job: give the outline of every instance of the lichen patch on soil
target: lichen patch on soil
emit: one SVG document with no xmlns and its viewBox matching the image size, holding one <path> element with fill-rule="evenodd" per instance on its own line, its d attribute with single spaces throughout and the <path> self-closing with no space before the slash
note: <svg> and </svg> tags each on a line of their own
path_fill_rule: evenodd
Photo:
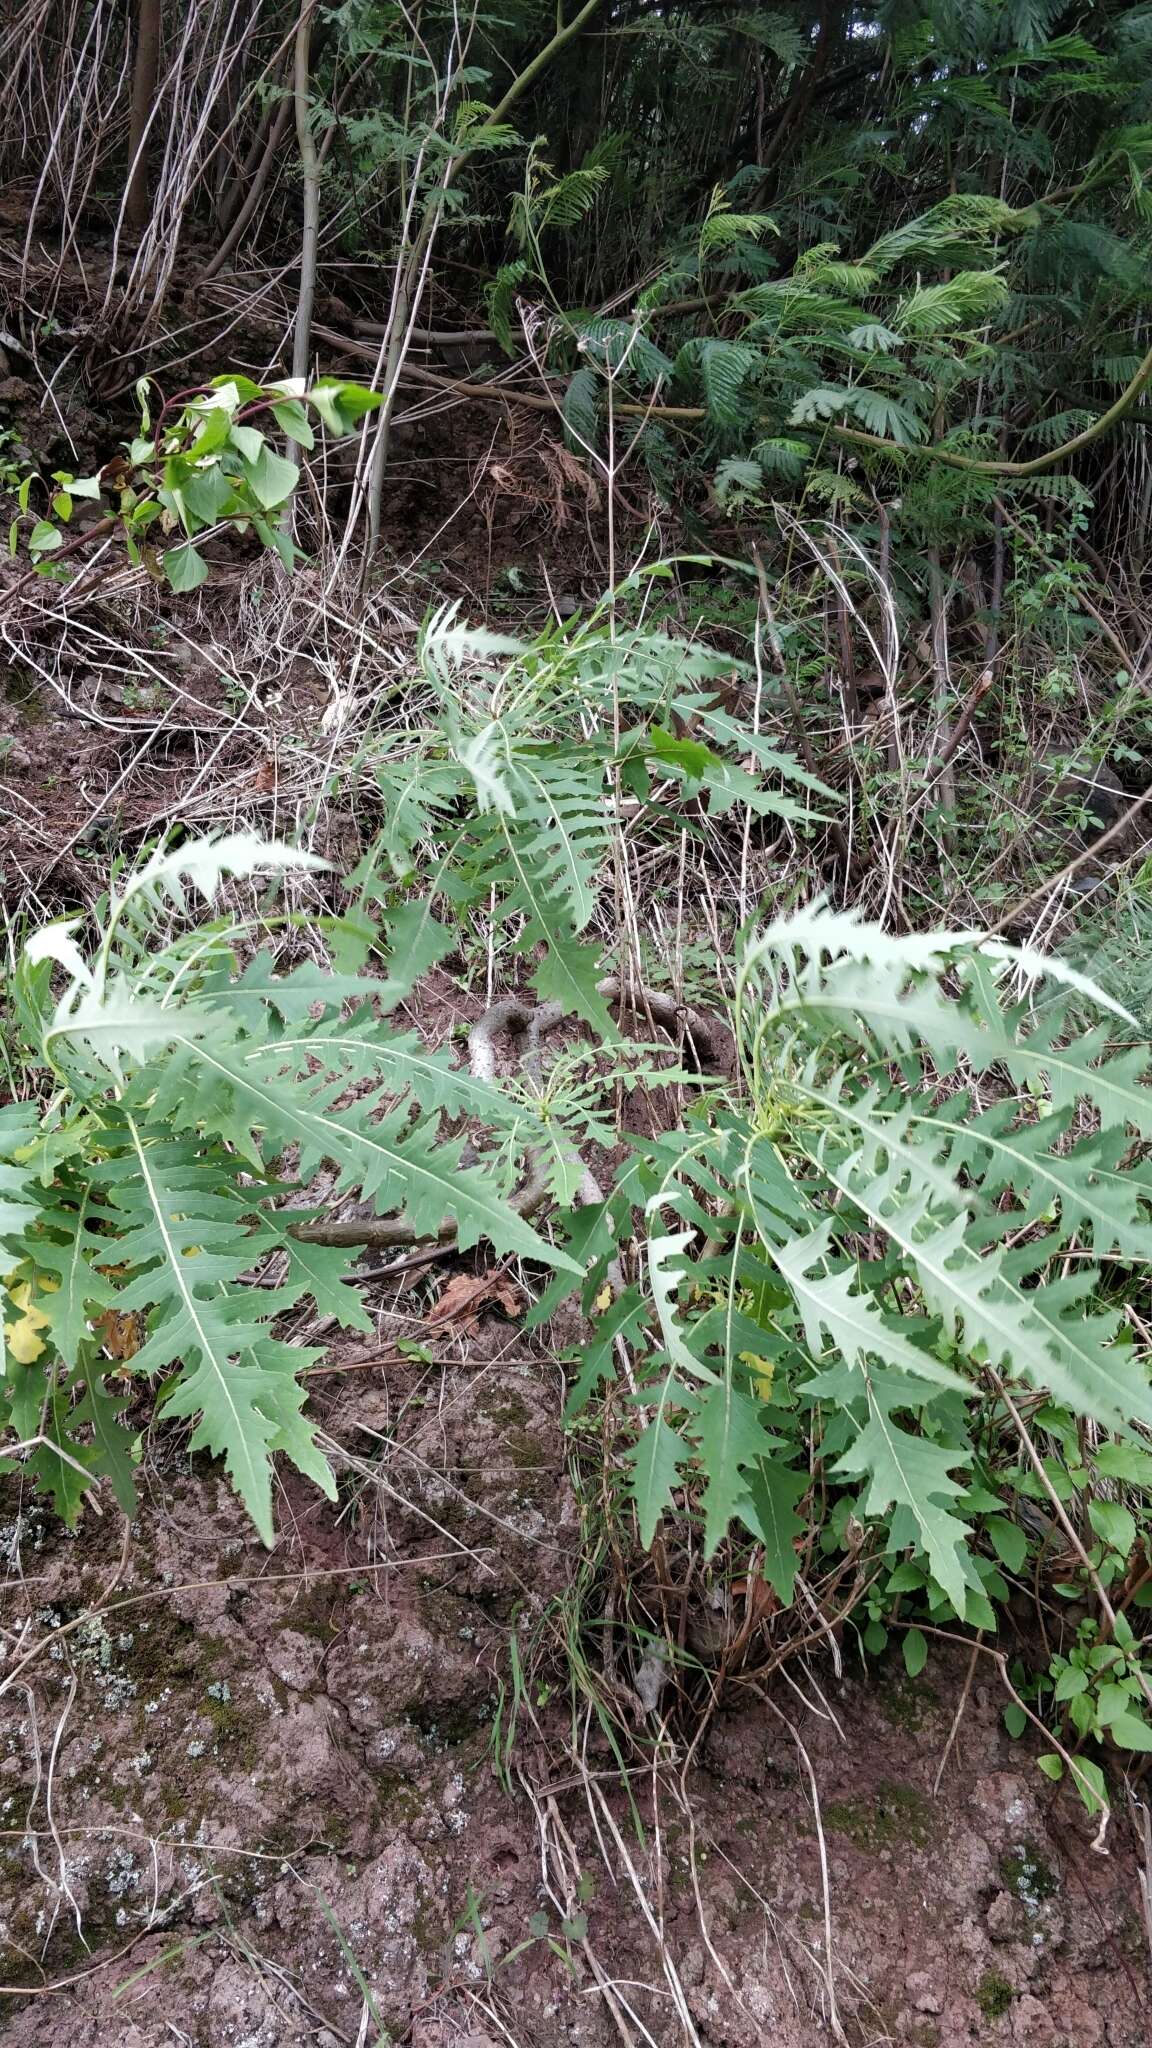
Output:
<svg viewBox="0 0 1152 2048">
<path fill-rule="evenodd" d="M 815 2048 L 831 2039 L 828 1974 L 849 2043 L 1040 2048 L 1145 2048 L 1149 2006 L 1135 1856 L 1118 1822 L 1106 1856 L 1091 1851 L 1092 1827 L 1005 1734 L 994 1686 L 974 1686 L 937 1795 L 932 1788 L 968 1660 L 942 1655 L 919 1683 L 912 1715 L 894 1675 L 820 1669 L 809 1697 L 780 1699 L 813 1766 L 820 1808 L 789 1726 L 750 1692 L 713 1720 L 686 1777 L 633 1778 L 630 1803 L 594 1724 L 579 1732 L 586 1775 L 572 1767 L 567 1702 L 538 1687 L 510 1752 L 505 1750 L 513 1630 L 522 1644 L 566 1591 L 577 1550 L 554 1359 L 495 1317 L 485 1319 L 459 1361 L 334 1374 L 324 1399 L 324 1425 L 351 1452 L 335 1507 L 298 1482 L 282 1493 L 278 1549 L 264 1553 L 212 1467 L 150 1469 L 148 1496 L 125 1543 L 110 1514 L 70 1537 L 5 1483 L 7 1687 L 0 1702 L 0 2037 L 9 2048 L 324 2048 L 377 2040 L 419 2048 L 617 2047 L 623 2037 L 596 1976 L 618 1985 L 617 2014 L 633 2040 L 716 2048 Z M 822 1850 L 827 1862 L 831 1957 L 826 1956 Z M 503 1783 L 492 1767 L 494 1731 L 507 1767 Z"/>
</svg>

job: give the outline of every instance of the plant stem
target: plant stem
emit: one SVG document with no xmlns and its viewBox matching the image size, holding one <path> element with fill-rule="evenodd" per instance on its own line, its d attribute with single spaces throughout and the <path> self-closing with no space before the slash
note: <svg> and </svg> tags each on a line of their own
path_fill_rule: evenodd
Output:
<svg viewBox="0 0 1152 2048">
<path fill-rule="evenodd" d="M 492 112 L 470 135 L 466 143 L 450 155 L 436 192 L 430 196 L 410 252 L 401 256 L 390 319 L 384 375 L 384 405 L 377 420 L 367 487 L 367 565 L 379 544 L 383 483 L 387 462 L 394 392 L 412 339 L 411 326 L 422 296 L 433 242 L 442 217 L 445 192 L 479 146 L 501 126 L 514 104 L 599 8 L 603 0 L 586 0 L 567 27 L 559 27 L 550 40 L 513 80 Z"/>
<path fill-rule="evenodd" d="M 294 47 L 293 98 L 296 132 L 303 173 L 304 206 L 301 245 L 299 297 L 293 339 L 293 377 L 307 377 L 311 345 L 311 327 L 316 281 L 319 229 L 319 165 L 311 124 L 310 72 L 312 20 L 315 0 L 306 0 L 297 24 Z"/>
</svg>

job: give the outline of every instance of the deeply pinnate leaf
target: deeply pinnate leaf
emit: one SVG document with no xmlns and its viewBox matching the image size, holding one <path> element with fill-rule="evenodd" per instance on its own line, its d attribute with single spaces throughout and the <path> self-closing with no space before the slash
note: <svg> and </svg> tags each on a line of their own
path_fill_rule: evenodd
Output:
<svg viewBox="0 0 1152 2048">
<path fill-rule="evenodd" d="M 683 1441 L 661 1416 L 656 1416 L 645 1428 L 630 1455 L 632 1468 L 631 1489 L 636 1503 L 641 1541 L 650 1546 L 661 1515 L 670 1506 L 687 1453 Z"/>
<path fill-rule="evenodd" d="M 131 1379 L 162 1380 L 163 1413 L 192 1420 L 191 1446 L 219 1454 L 264 1539 L 272 1541 L 272 1459 L 281 1452 L 330 1493 L 332 1478 L 305 1417 L 301 1370 L 317 1354 L 279 1340 L 274 1319 L 306 1298 L 350 1328 L 371 1326 L 350 1279 L 357 1251 L 313 1245 L 294 1234 L 316 1170 L 335 1166 L 337 1195 L 364 1196 L 380 1213 L 403 1208 L 415 1233 L 434 1236 L 450 1217 L 465 1248 L 487 1234 L 503 1248 L 572 1269 L 521 1217 L 483 1168 L 461 1164 L 465 1137 L 441 1132 L 442 1114 L 498 1126 L 512 1161 L 534 1135 L 529 1112 L 380 1017 L 411 985 L 413 961 L 436 954 L 415 946 L 396 977 L 321 976 L 308 965 L 281 977 L 267 954 L 253 953 L 239 972 L 230 926 L 155 940 L 157 917 L 188 911 L 185 884 L 209 901 L 225 875 L 316 866 L 310 857 L 239 834 L 162 851 L 129 874 L 90 953 L 79 944 L 80 920 L 51 928 L 30 948 L 27 1015 L 73 1104 L 63 1119 L 57 1102 L 41 1131 L 31 1110 L 0 1113 L 0 1278 L 17 1291 L 7 1386 L 9 1425 L 27 1445 L 33 1468 L 71 1519 L 95 1477 L 107 1476 L 127 1510 L 132 1498 L 132 1438 L 120 1421 Z M 295 1212 L 271 1206 L 284 1187 L 270 1180 L 266 1160 L 295 1151 L 304 1198 Z M 48 988 L 48 965 L 68 978 L 58 998 Z"/>
<path fill-rule="evenodd" d="M 913 1552 L 916 1587 L 928 1576 L 959 1618 L 991 1626 L 986 1565 L 972 1547 L 973 1517 L 996 1503 L 976 1480 L 972 1413 L 1005 1382 L 1049 1395 L 1075 1443 L 1074 1415 L 1117 1430 L 1152 1424 L 1152 1384 L 1117 1311 L 1101 1301 L 1082 1239 L 1098 1254 L 1152 1260 L 1152 1176 L 1137 1141 L 1152 1132 L 1148 1045 L 1114 1048 L 1110 1023 L 1078 1030 L 1065 993 L 1117 1009 L 1070 968 L 959 933 L 892 934 L 816 904 L 780 920 L 747 944 L 737 975 L 736 1022 L 747 1096 L 711 1116 L 706 1138 L 687 1133 L 651 1148 L 661 1172 L 649 1200 L 648 1286 L 659 1349 L 644 1366 L 657 1412 L 643 1440 L 647 1528 L 681 1485 L 697 1482 L 709 1555 L 734 1521 L 763 1541 L 778 1595 L 791 1598 L 802 1474 L 788 1458 L 790 1443 L 821 1465 L 826 1488 L 862 1481 L 851 1510 L 856 1528 L 880 1530 L 890 1558 Z M 1036 1010 L 1005 991 L 1009 972 L 1050 980 L 1059 992 Z M 982 1078 L 982 1109 L 945 1080 L 960 1064 Z"/>
</svg>

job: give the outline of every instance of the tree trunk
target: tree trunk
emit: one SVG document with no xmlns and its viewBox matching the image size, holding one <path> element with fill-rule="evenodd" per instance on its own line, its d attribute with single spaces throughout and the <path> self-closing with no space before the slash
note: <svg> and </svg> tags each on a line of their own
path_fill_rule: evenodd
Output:
<svg viewBox="0 0 1152 2048">
<path fill-rule="evenodd" d="M 159 62 L 161 19 L 161 0 L 136 0 L 136 41 L 129 123 L 129 167 L 125 201 L 125 212 L 128 224 L 142 232 L 150 222 L 151 200 L 148 170 L 147 136 L 154 105 Z"/>
<path fill-rule="evenodd" d="M 246 164 L 243 186 L 243 195 L 237 210 L 231 214 L 230 224 L 220 244 L 201 273 L 201 282 L 208 282 L 221 271 L 241 240 L 263 197 L 271 173 L 276 164 L 279 150 L 293 113 L 293 99 L 286 95 L 275 107 L 268 110 L 269 117 L 261 124 L 262 146 L 260 155 L 250 176 Z"/>
</svg>

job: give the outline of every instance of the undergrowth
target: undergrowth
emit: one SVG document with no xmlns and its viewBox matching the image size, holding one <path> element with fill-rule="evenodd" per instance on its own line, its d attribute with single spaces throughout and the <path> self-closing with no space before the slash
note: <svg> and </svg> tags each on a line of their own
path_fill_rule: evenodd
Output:
<svg viewBox="0 0 1152 2048">
<path fill-rule="evenodd" d="M 333 1524 L 388 1475 L 327 1435 L 329 1350 L 379 1331 L 377 1290 L 457 1255 L 448 1303 L 479 1277 L 560 1359 L 577 1538 L 563 1595 L 526 1603 L 512 1632 L 491 1756 L 508 1791 L 526 1791 L 521 1732 L 562 1695 L 597 1841 L 657 1924 L 586 1755 L 591 1732 L 642 1826 L 632 1772 L 693 1760 L 718 1707 L 792 1671 L 895 1665 L 912 1688 L 946 1643 L 971 1659 L 945 1762 L 978 1667 L 1002 1687 L 1005 1728 L 1104 1825 L 1152 1750 L 1152 1165 L 1149 607 L 1152 159 L 1148 8 L 1049 1 L 746 11 L 523 1 L 499 12 L 312 3 L 71 9 L 17 0 L 0 34 L 4 213 L 0 263 L 0 469 L 11 561 L 0 573 L 3 962 L 0 996 L 0 1471 L 74 1531 L 110 1502 L 132 1519 L 163 1447 L 221 1464 L 265 1545 L 282 1542 L 295 1493 L 357 1477 Z M 549 1792 L 536 1811 L 547 1896 L 524 1945 L 595 1973 L 623 2039 L 635 2019 L 587 1948 L 584 1879 Z M 888 1840 L 876 1819 L 841 1801 L 825 1817 L 859 1849 Z M 827 1863 L 820 1997 L 839 2040 Z M 974 1991 L 987 2022 L 1007 2014 L 1016 1986 L 994 1969 Z M 385 2028 L 352 1944 L 335 1930 L 370 2026 Z M 34 1790 L 48 1820 L 67 1705 Z M 665 1951 L 667 1982 L 686 2041 L 696 2025 Z M 50 710 L 97 746 L 56 749 Z M 488 1961 L 481 1907 L 470 1890 L 462 1920 Z"/>
<path fill-rule="evenodd" d="M 1046 1770 L 1070 1772 L 1090 1808 L 1106 1802 L 1105 1775 L 1083 1744 L 1152 1749 L 1149 1681 L 1136 1624 L 1152 1598 L 1144 1544 L 1152 1396 L 1140 1322 L 1125 1315 L 1125 1283 L 1149 1258 L 1149 1048 L 1126 1008 L 1073 966 L 959 930 L 897 934 L 818 900 L 774 918 L 725 916 L 733 953 L 716 961 L 711 1006 L 727 1013 L 735 1060 L 727 1077 L 641 1049 L 627 1055 L 607 1004 L 636 966 L 620 904 L 621 851 L 708 835 L 747 849 L 766 824 L 815 833 L 829 790 L 721 704 L 714 681 L 732 662 L 611 615 L 524 643 L 467 627 L 449 610 L 425 626 L 407 725 L 363 743 L 350 772 L 375 790 L 380 826 L 340 908 L 303 909 L 300 886 L 331 887 L 316 856 L 244 833 L 165 844 L 121 872 L 87 914 L 45 924 L 13 945 L 7 1061 L 20 1097 L 1 1114 L 8 1468 L 30 1471 L 70 1522 L 101 1482 L 132 1512 L 144 1386 L 164 1418 L 191 1420 L 190 1447 L 219 1454 L 265 1541 L 273 1541 L 272 1466 L 281 1454 L 330 1494 L 334 1480 L 305 1415 L 301 1372 L 322 1353 L 283 1342 L 275 1319 L 304 1299 L 346 1327 L 370 1328 L 354 1271 L 366 1227 L 323 1228 L 352 1195 L 379 1217 L 401 1211 L 410 1240 L 453 1236 L 523 1262 L 541 1326 L 575 1289 L 591 1329 L 568 1393 L 567 1421 L 581 1443 L 600 1442 L 622 1546 L 688 1546 L 702 1571 L 763 1589 L 719 1661 L 773 1660 L 801 1611 L 878 1655 L 894 1633 L 915 1676 L 936 1633 L 997 1630 L 1015 1588 L 1037 1573 L 1088 1612 L 1047 1673 L 1005 1668 L 1013 1727 L 1047 1726 Z M 460 1068 L 390 1021 L 424 972 L 459 944 L 457 920 L 483 914 L 505 973 L 521 953 L 552 1017 L 592 1029 L 600 1059 L 565 1050 L 511 1086 Z M 674 1124 L 625 1139 L 610 1095 L 665 1084 L 683 1108 Z M 553 1218 L 530 1223 L 514 1187 L 541 1171 Z M 285 950 L 305 924 L 332 964 L 287 966 Z M 620 1160 L 604 1194 L 580 1157 L 590 1141 Z M 680 1673 L 667 1647 L 644 1681 L 653 1705 Z"/>
</svg>

